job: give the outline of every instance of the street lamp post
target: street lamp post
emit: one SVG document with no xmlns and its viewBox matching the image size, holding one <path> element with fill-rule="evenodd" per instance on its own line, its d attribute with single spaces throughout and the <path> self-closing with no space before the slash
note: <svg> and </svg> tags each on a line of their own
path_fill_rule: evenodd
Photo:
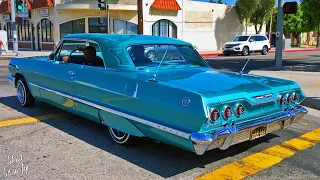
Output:
<svg viewBox="0 0 320 180">
<path fill-rule="evenodd" d="M 276 69 L 280 69 L 282 65 L 282 58 L 283 40 L 283 3 L 284 5 L 283 0 L 278 0 L 278 7 L 277 24 L 277 30 L 279 37 L 276 38 L 276 48 L 275 67 Z"/>
<path fill-rule="evenodd" d="M 15 0 L 11 0 L 10 2 L 11 22 L 12 38 L 11 36 L 12 40 L 13 46 L 13 52 L 16 53 L 17 57 L 19 54 L 18 49 L 18 45 L 17 34 L 16 27 L 15 16 L 16 18 L 15 11 Z"/>
</svg>

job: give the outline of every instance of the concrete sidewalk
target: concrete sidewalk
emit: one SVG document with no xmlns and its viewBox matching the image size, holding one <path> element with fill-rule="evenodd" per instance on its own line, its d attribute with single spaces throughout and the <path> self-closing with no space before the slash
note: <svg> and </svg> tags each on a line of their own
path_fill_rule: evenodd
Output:
<svg viewBox="0 0 320 180">
<path fill-rule="evenodd" d="M 25 57 L 40 56 L 47 56 L 53 51 L 19 51 L 20 56 L 16 56 L 16 52 L 15 54 L 12 50 L 9 50 L 9 52 L 8 50 L 6 54 L 6 52 L 2 52 L 2 54 L 0 54 L 0 60 L 3 59 L 10 59 L 14 57 L 18 57 L 17 58 L 21 57 Z"/>
<path fill-rule="evenodd" d="M 306 95 L 307 97 L 302 103 L 303 106 L 306 106 L 311 108 L 320 110 L 320 72 L 311 72 L 291 71 L 286 71 L 258 70 L 249 71 L 251 75 L 252 74 L 267 76 L 271 77 L 287 79 L 296 81 L 298 84 L 302 89 Z"/>
</svg>

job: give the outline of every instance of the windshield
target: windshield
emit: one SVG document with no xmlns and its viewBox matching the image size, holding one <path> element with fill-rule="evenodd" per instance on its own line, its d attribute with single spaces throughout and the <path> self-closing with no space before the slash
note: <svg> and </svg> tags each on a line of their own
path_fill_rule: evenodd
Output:
<svg viewBox="0 0 320 180">
<path fill-rule="evenodd" d="M 233 41 L 247 41 L 249 37 L 250 36 L 238 36 L 234 38 Z"/>
<path fill-rule="evenodd" d="M 180 45 L 132 45 L 127 47 L 127 51 L 136 67 L 140 69 L 152 67 L 158 67 L 161 62 L 161 67 L 165 67 L 169 68 L 172 67 L 176 68 L 183 67 L 207 67 L 204 61 L 196 54 L 195 50 L 188 46 Z"/>
</svg>

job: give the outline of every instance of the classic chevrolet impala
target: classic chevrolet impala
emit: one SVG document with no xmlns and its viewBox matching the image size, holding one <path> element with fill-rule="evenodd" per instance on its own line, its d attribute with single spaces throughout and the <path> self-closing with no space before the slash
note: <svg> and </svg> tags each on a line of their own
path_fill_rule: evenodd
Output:
<svg viewBox="0 0 320 180">
<path fill-rule="evenodd" d="M 139 35 L 76 34 L 71 34 L 64 37 L 49 57 L 13 58 L 8 66 L 11 74 L 8 78 L 12 85 L 17 88 L 17 99 L 23 107 L 33 106 L 36 100 L 45 102 L 98 123 L 108 126 L 110 135 L 117 144 L 127 144 L 135 137 L 146 137 L 191 151 L 201 155 L 212 149 L 219 148 L 223 150 L 235 144 L 255 139 L 277 130 L 283 129 L 300 120 L 308 111 L 299 105 L 306 96 L 295 81 L 219 70 L 209 67 L 190 43 L 166 37 Z M 100 63 L 89 62 L 88 52 L 82 50 L 88 47 L 96 51 L 90 51 Z M 146 48 L 154 51 L 151 59 L 146 52 Z"/>
</svg>

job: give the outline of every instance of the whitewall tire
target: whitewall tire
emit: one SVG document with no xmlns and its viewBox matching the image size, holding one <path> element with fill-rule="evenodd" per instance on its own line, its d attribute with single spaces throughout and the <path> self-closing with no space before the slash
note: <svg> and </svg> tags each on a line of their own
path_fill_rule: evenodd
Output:
<svg viewBox="0 0 320 180">
<path fill-rule="evenodd" d="M 35 100 L 30 91 L 28 87 L 24 78 L 20 78 L 17 82 L 17 98 L 21 106 L 26 107 L 30 107 L 34 105 L 35 101 Z"/>
</svg>

